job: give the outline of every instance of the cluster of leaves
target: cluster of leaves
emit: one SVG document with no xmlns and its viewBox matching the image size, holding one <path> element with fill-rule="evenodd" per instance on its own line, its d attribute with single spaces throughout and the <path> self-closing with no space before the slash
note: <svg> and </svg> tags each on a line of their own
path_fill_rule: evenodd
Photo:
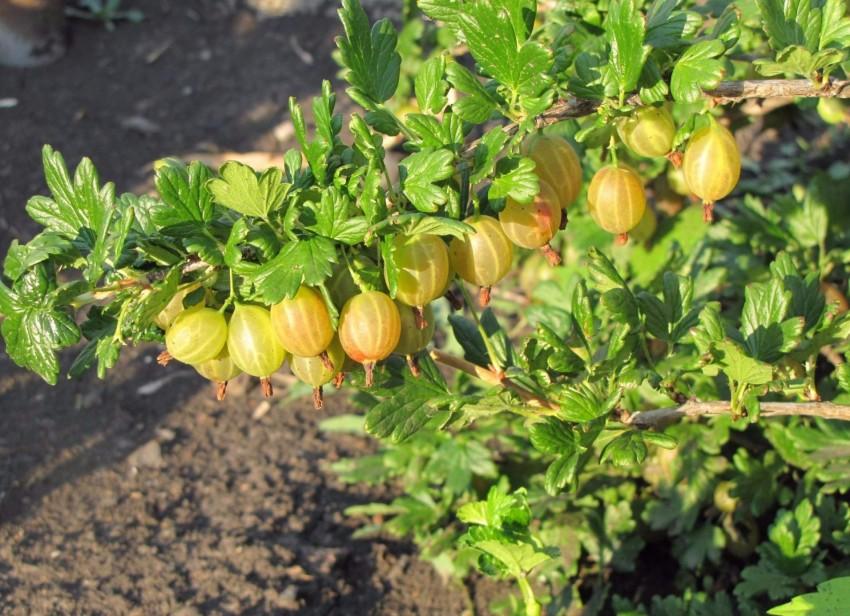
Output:
<svg viewBox="0 0 850 616">
<path fill-rule="evenodd" d="M 850 373 L 845 362 L 850 319 L 842 308 L 850 259 L 849 215 L 839 197 L 850 182 L 846 166 L 805 182 L 793 170 L 820 162 L 793 144 L 742 181 L 740 192 L 717 207 L 723 222 L 709 228 L 671 190 L 675 172 L 664 159 L 642 159 L 623 151 L 619 159 L 640 171 L 661 214 L 651 243 L 617 247 L 591 222 L 582 197 L 569 209 L 570 223 L 557 241 L 565 266 L 541 271 L 538 256 L 523 255 L 517 295 L 528 305 L 495 296 L 493 308 L 450 314 L 437 303 L 441 350 L 463 356 L 464 366 L 507 386 L 486 388 L 465 372 L 448 379 L 429 354 L 422 355 L 417 379 L 396 359 L 381 367 L 374 387 L 354 397 L 365 409 L 365 423 L 349 416 L 328 421 L 325 428 L 364 431 L 384 441 L 381 453 L 335 465 L 345 481 L 400 482 L 405 494 L 392 502 L 353 508 L 351 514 L 381 518 L 362 530 L 414 537 L 425 557 L 447 576 L 464 576 L 473 566 L 492 576 L 516 579 L 522 595 L 503 604 L 505 611 L 533 613 L 583 607 L 590 613 L 655 614 L 753 614 L 846 572 L 850 546 L 850 511 L 846 505 L 848 428 L 821 420 L 759 421 L 763 402 L 850 399 Z M 168 159 L 156 163 L 156 196 L 117 195 L 85 158 L 72 174 L 59 154 L 46 146 L 43 161 L 50 195 L 31 198 L 26 211 L 45 229 L 27 243 L 13 242 L 3 263 L 0 302 L 6 351 L 14 361 L 54 384 L 60 375 L 59 352 L 85 340 L 68 373 L 74 377 L 94 366 L 102 378 L 127 344 L 162 339 L 152 320 L 179 290 L 193 289 L 183 304 L 204 300 L 226 310 L 233 298 L 266 306 L 292 296 L 303 283 L 321 290 L 334 321 L 338 315 L 331 288 L 334 275 L 347 269 L 359 286 L 395 293 L 398 276 L 392 241 L 397 233 L 461 237 L 472 230 L 463 220 L 472 213 L 498 214 L 508 198 L 527 203 L 540 191 L 533 160 L 522 155 L 521 143 L 562 100 L 576 96 L 587 117 L 561 122 L 549 130 L 579 144 L 586 178 L 605 161 L 618 119 L 640 105 L 668 103 L 678 124 L 677 148 L 712 111 L 704 94 L 723 79 L 782 74 L 816 82 L 843 75 L 850 25 L 841 1 L 696 3 L 673 0 L 551 3 L 541 12 L 534 0 L 422 0 L 405 3 L 406 22 L 400 32 L 388 19 L 372 24 L 357 0 L 342 0 L 338 56 L 355 110 L 345 121 L 329 82 L 312 102 L 313 131 L 298 101 L 289 101 L 298 147 L 285 153 L 281 167 L 258 171 L 234 161 L 218 170 Z M 691 399 L 729 401 L 728 416 L 656 430 L 639 429 L 633 415 L 647 409 L 675 407 Z M 802 104 L 791 112 L 804 125 L 809 119 Z M 402 155 L 395 167 L 390 147 Z"/>
</svg>

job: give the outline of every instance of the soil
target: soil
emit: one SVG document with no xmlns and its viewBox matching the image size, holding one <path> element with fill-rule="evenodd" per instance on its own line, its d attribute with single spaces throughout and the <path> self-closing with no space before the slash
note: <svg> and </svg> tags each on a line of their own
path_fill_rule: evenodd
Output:
<svg viewBox="0 0 850 616">
<path fill-rule="evenodd" d="M 226 402 L 217 404 L 199 377 L 184 367 L 159 368 L 153 360 L 158 348 L 129 349 L 106 382 L 91 376 L 50 388 L 0 355 L 0 614 L 462 614 L 470 603 L 466 588 L 442 581 L 430 565 L 417 559 L 413 545 L 391 539 L 353 540 L 358 522 L 343 515 L 349 505 L 393 498 L 393 491 L 340 484 L 327 465 L 335 460 L 371 452 L 375 443 L 357 436 L 329 435 L 318 430 L 319 419 L 346 411 L 345 398 L 332 397 L 319 414 L 305 401 L 275 402 L 264 415 L 259 391 L 246 381 L 235 383 Z M 41 145 L 50 142 L 71 164 L 88 154 L 120 193 L 146 184 L 150 178 L 150 162 L 165 155 L 190 152 L 259 151 L 279 153 L 292 144 L 286 103 L 292 94 L 302 100 L 319 91 L 322 78 L 338 72 L 330 56 L 339 27 L 330 6 L 317 1 L 273 1 L 282 17 L 269 18 L 234 0 L 129 0 L 123 5 L 144 11 L 143 24 L 119 23 L 112 33 L 97 23 L 73 21 L 68 55 L 48 68 L 0 71 L 0 244 L 4 249 L 14 237 L 29 239 L 37 230 L 22 209 L 29 195 L 46 192 L 39 162 Z M 470 585 L 478 613 L 485 613 L 490 589 Z"/>
</svg>

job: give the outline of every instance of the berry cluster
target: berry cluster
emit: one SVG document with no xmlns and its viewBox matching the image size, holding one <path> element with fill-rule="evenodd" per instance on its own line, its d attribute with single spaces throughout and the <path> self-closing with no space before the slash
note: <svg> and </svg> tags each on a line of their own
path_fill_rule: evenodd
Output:
<svg viewBox="0 0 850 616">
<path fill-rule="evenodd" d="M 396 275 L 395 297 L 355 280 L 357 268 L 375 268 L 375 262 L 363 254 L 339 269 L 328 285 L 328 299 L 316 289 L 302 285 L 294 296 L 269 307 L 236 303 L 232 313 L 205 306 L 203 301 L 184 308 L 184 301 L 199 285 L 190 285 L 177 293 L 155 321 L 165 332 L 167 351 L 159 358 L 164 364 L 172 358 L 195 367 L 202 376 L 216 383 L 219 400 L 225 395 L 227 381 L 244 372 L 261 379 L 266 395 L 273 393 L 269 377 L 289 360 L 293 375 L 313 387 L 316 407 L 322 407 L 322 387 L 332 381 L 340 387 L 346 371 L 360 364 L 364 369 L 366 386 L 372 385 L 374 366 L 394 353 L 405 356 L 414 375 L 418 371 L 415 357 L 433 338 L 434 320 L 430 303 L 448 293 L 455 276 L 480 288 L 480 304 L 488 305 L 491 287 L 504 278 L 512 268 L 514 248 L 541 249 L 551 265 L 558 265 L 561 256 L 548 244 L 566 221 L 566 210 L 580 195 L 583 171 L 576 153 L 565 139 L 538 133 L 525 141 L 522 152 L 534 161 L 541 190 L 528 204 L 508 198 L 497 218 L 479 213 L 464 220 L 475 232 L 448 241 L 434 234 L 396 235 L 392 243 Z M 595 173 L 586 194 L 590 214 L 599 226 L 622 239 L 652 225 L 641 179 L 633 169 L 615 161 Z M 704 201 L 708 218 L 712 203 L 732 191 L 740 175 L 740 156 L 731 133 L 711 119 L 709 126 L 695 132 L 685 151 L 682 166 L 687 189 Z M 642 108 L 618 124 L 621 140 L 638 155 L 650 157 L 670 155 L 676 130 L 669 112 L 662 107 Z M 336 329 L 328 305 L 340 311 Z"/>
</svg>

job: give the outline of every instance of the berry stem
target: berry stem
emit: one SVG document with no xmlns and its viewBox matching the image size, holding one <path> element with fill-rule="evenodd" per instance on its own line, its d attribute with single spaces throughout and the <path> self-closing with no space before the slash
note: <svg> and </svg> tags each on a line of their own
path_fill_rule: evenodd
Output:
<svg viewBox="0 0 850 616">
<path fill-rule="evenodd" d="M 167 351 L 163 351 L 157 356 L 156 361 L 160 366 L 166 367 L 173 359 L 172 355 Z"/>
<path fill-rule="evenodd" d="M 417 306 L 413 308 L 414 317 L 416 326 L 419 330 L 425 329 L 428 325 L 427 321 L 424 314 L 424 310 L 421 306 Z"/>
<path fill-rule="evenodd" d="M 218 382 L 215 384 L 216 398 L 217 401 L 222 401 L 225 399 L 227 390 L 228 382 L 224 381 L 225 382 Z"/>
<path fill-rule="evenodd" d="M 320 386 L 313 389 L 313 401 L 314 409 L 318 410 L 322 409 L 324 405 L 323 396 L 323 390 L 321 386 Z"/>
<path fill-rule="evenodd" d="M 338 390 L 342 387 L 345 381 L 345 373 L 341 371 L 334 376 L 333 383 L 334 387 Z"/>
<path fill-rule="evenodd" d="M 491 287 L 487 286 L 479 288 L 479 303 L 482 308 L 486 307 L 489 305 L 491 298 Z"/>
<path fill-rule="evenodd" d="M 319 356 L 320 359 L 324 367 L 332 372 L 335 368 L 329 356 L 327 351 L 323 351 Z"/>
<path fill-rule="evenodd" d="M 668 160 L 673 166 L 674 168 L 679 169 L 682 165 L 683 159 L 683 155 L 680 151 L 676 150 L 672 150 L 665 156 Z"/>
<path fill-rule="evenodd" d="M 548 242 L 540 249 L 546 258 L 549 264 L 553 267 L 560 265 L 562 261 L 561 256 L 552 247 Z"/>
<path fill-rule="evenodd" d="M 703 202 L 703 218 L 704 222 L 708 223 L 712 223 L 714 220 L 714 202 Z"/>
<path fill-rule="evenodd" d="M 375 362 L 364 362 L 363 365 L 365 373 L 365 385 L 367 388 L 371 387 L 374 383 L 374 378 Z"/>
<path fill-rule="evenodd" d="M 418 378 L 421 374 L 421 370 L 419 365 L 418 358 L 414 355 L 407 355 L 406 358 L 407 364 L 412 376 Z"/>
<path fill-rule="evenodd" d="M 273 385 L 268 377 L 264 377 L 260 379 L 261 387 L 264 397 L 269 398 L 273 396 L 274 392 Z"/>
<path fill-rule="evenodd" d="M 625 245 L 628 243 L 629 239 L 628 233 L 621 233 L 616 236 L 615 241 L 617 245 Z"/>
</svg>

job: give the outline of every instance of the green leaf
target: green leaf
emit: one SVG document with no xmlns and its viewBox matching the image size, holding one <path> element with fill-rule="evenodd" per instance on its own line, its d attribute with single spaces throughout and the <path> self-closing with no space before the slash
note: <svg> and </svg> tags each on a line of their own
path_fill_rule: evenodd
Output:
<svg viewBox="0 0 850 616">
<path fill-rule="evenodd" d="M 430 112 L 436 114 L 441 113 L 447 102 L 446 93 L 447 85 L 443 78 L 445 70 L 445 56 L 437 55 L 426 61 L 418 72 L 415 79 L 415 92 L 419 108 L 424 112 Z"/>
<path fill-rule="evenodd" d="M 645 30 L 644 17 L 635 5 L 634 0 L 614 0 L 609 4 L 605 27 L 610 46 L 610 67 L 613 72 L 618 87 L 621 100 L 629 93 L 636 89 L 644 64 L 649 52 L 650 48 L 644 45 Z"/>
<path fill-rule="evenodd" d="M 557 454 L 572 453 L 578 448 L 579 436 L 573 427 L 568 423 L 556 418 L 547 418 L 546 421 L 534 424 L 530 430 L 530 437 L 532 445 L 539 451 L 549 454 Z"/>
<path fill-rule="evenodd" d="M 446 76 L 453 88 L 465 95 L 459 98 L 452 106 L 453 111 L 464 120 L 474 124 L 480 124 L 486 122 L 497 109 L 498 101 L 483 87 L 474 74 L 460 64 L 451 60 L 446 67 Z"/>
<path fill-rule="evenodd" d="M 39 196 L 31 198 L 26 206 L 27 212 L 35 221 L 69 239 L 80 239 L 89 247 L 94 247 L 96 234 L 108 224 L 110 212 L 103 200 L 105 195 L 100 186 L 97 171 L 89 158 L 82 159 L 71 179 L 63 157 L 49 145 L 45 145 L 42 151 L 45 178 L 53 199 Z M 114 189 L 110 189 L 109 183 L 103 190 L 109 189 L 114 197 Z"/>
<path fill-rule="evenodd" d="M 717 58 L 725 52 L 725 46 L 721 41 L 715 39 L 701 41 L 689 47 L 679 59 L 673 70 L 671 78 L 671 91 L 675 101 L 694 102 L 702 96 L 704 90 L 709 90 L 717 86 L 724 74 L 723 62 Z"/>
<path fill-rule="evenodd" d="M 322 237 L 314 237 L 287 243 L 276 257 L 265 264 L 242 270 L 241 274 L 248 276 L 254 285 L 258 298 L 268 305 L 277 303 L 286 297 L 293 297 L 302 283 L 312 286 L 319 285 L 332 275 L 332 265 L 337 262 L 336 248 L 332 241 Z"/>
<path fill-rule="evenodd" d="M 450 324 L 452 328 L 454 337 L 464 350 L 464 358 L 469 361 L 477 365 L 486 367 L 492 363 L 484 341 L 474 322 L 464 316 L 457 314 L 450 314 L 448 318 Z"/>
<path fill-rule="evenodd" d="M 539 193 L 540 189 L 538 177 L 534 172 L 535 164 L 533 160 L 525 157 L 521 158 L 502 158 L 496 166 L 496 175 L 490 187 L 488 195 L 491 200 L 509 197 L 520 203 L 528 203 Z"/>
<path fill-rule="evenodd" d="M 464 6 L 464 11 L 457 14 L 457 19 L 464 33 L 472 56 L 484 71 L 522 97 L 529 98 L 539 96 L 548 84 L 545 76 L 552 64 L 552 54 L 541 45 L 533 41 L 528 41 L 526 29 L 517 30 L 519 23 L 500 3 L 493 0 L 481 0 Z"/>
<path fill-rule="evenodd" d="M 610 461 L 614 466 L 626 468 L 641 464 L 646 459 L 647 453 L 647 448 L 643 438 L 643 434 L 634 430 L 630 430 L 623 433 L 605 445 L 600 455 L 600 463 Z"/>
<path fill-rule="evenodd" d="M 404 175 L 403 186 L 403 191 L 416 209 L 422 212 L 431 213 L 437 212 L 440 206 L 446 203 L 446 193 L 436 184 L 451 177 L 454 173 L 454 154 L 447 150 L 442 149 L 430 152 L 425 151 L 413 154 L 402 161 L 401 166 Z"/>
<path fill-rule="evenodd" d="M 330 187 L 322 191 L 320 202 L 316 204 L 311 202 L 306 203 L 301 213 L 302 222 L 306 219 L 305 227 L 318 235 L 349 245 L 355 245 L 363 242 L 368 228 L 368 223 L 365 217 L 359 216 L 351 217 L 353 208 L 348 197 L 335 187 Z"/>
<path fill-rule="evenodd" d="M 595 391 L 586 385 L 579 385 L 561 392 L 558 398 L 560 406 L 560 416 L 565 420 L 578 423 L 587 423 L 608 413 L 610 409 Z"/>
<path fill-rule="evenodd" d="M 730 379 L 738 383 L 761 385 L 771 382 L 773 375 L 773 371 L 771 366 L 747 356 L 741 348 L 731 340 L 727 339 L 716 344 L 717 348 L 723 352 L 721 363 L 724 371 Z"/>
<path fill-rule="evenodd" d="M 71 314 L 64 309 L 55 305 L 55 284 L 42 264 L 25 273 L 11 289 L 0 283 L 0 310 L 6 317 L 0 328 L 6 347 L 6 352 L 16 364 L 37 374 L 52 386 L 56 384 L 60 368 L 57 356 L 57 351 L 77 343 L 80 337 L 80 332 Z"/>
<path fill-rule="evenodd" d="M 411 214 L 411 222 L 400 225 L 405 235 L 412 236 L 422 234 L 428 234 L 437 235 L 445 237 L 449 236 L 461 238 L 468 234 L 474 233 L 475 229 L 471 226 L 463 222 L 449 218 L 437 216 L 415 214 Z"/>
<path fill-rule="evenodd" d="M 767 613 L 772 616 L 842 616 L 846 613 L 848 604 L 850 604 L 850 577 L 840 577 L 822 583 L 817 586 L 817 592 L 800 595 L 795 597 L 788 603 L 770 609 Z"/>
<path fill-rule="evenodd" d="M 209 181 L 208 186 L 216 202 L 244 215 L 267 218 L 268 214 L 281 206 L 291 185 L 282 183 L 283 172 L 277 168 L 268 169 L 259 175 L 247 165 L 234 161 L 224 163 L 220 171 L 221 177 Z"/>
<path fill-rule="evenodd" d="M 548 466 L 544 478 L 544 488 L 549 495 L 556 495 L 567 486 L 574 483 L 578 471 L 578 467 L 581 457 L 578 451 L 561 455 Z"/>
<path fill-rule="evenodd" d="M 377 438 L 386 438 L 395 443 L 402 442 L 417 432 L 440 410 L 452 401 L 452 397 L 444 387 L 425 379 L 420 379 L 415 382 L 406 382 L 405 386 L 398 389 L 389 397 L 372 408 L 366 415 L 365 426 L 367 432 Z"/>
<path fill-rule="evenodd" d="M 486 500 L 467 503 L 458 509 L 457 516 L 460 521 L 467 524 L 485 526 L 500 529 L 521 529 L 527 527 L 531 520 L 531 513 L 524 488 L 508 494 L 505 487 L 501 484 L 496 484 L 489 489 Z"/>
<path fill-rule="evenodd" d="M 752 283 L 745 288 L 745 299 L 741 317 L 741 332 L 744 337 L 748 354 L 755 359 L 767 362 L 776 361 L 781 355 L 782 349 L 788 346 L 787 342 L 794 343 L 794 337 L 800 333 L 803 323 L 790 323 L 787 330 L 782 325 L 791 301 L 791 292 L 785 290 L 781 281 L 775 278 L 768 283 Z M 790 338 L 786 341 L 786 333 Z"/>
<path fill-rule="evenodd" d="M 551 554 L 527 543 L 506 543 L 495 540 L 485 540 L 474 544 L 475 548 L 490 555 L 504 565 L 509 573 L 516 577 L 521 577 L 539 565 L 551 559 Z"/>
<path fill-rule="evenodd" d="M 377 103 L 384 103 L 394 94 L 398 86 L 401 62 L 401 56 L 396 50 L 398 38 L 395 28 L 389 20 L 383 19 L 375 23 L 370 31 L 367 15 L 358 0 L 343 0 L 339 13 L 346 36 L 337 37 L 337 45 L 341 53 L 342 64 L 348 69 L 345 73 L 345 79 L 358 91 Z"/>
<path fill-rule="evenodd" d="M 197 222 L 202 223 L 210 221 L 213 217 L 212 195 L 208 189 L 207 183 L 213 175 L 210 169 L 200 162 L 193 162 L 187 168 L 181 164 L 165 164 L 158 167 L 155 178 L 155 185 L 165 207 L 157 207 L 153 213 L 154 222 L 161 227 L 168 227 L 187 222 Z"/>
</svg>

